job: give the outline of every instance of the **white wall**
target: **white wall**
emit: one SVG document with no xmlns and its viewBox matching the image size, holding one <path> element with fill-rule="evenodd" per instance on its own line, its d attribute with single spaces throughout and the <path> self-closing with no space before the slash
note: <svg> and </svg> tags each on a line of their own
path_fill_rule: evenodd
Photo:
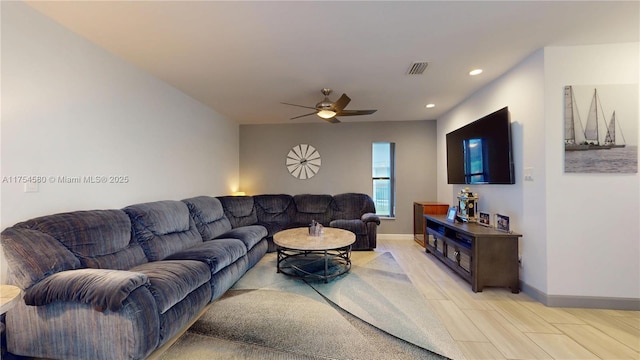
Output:
<svg viewBox="0 0 640 360">
<path fill-rule="evenodd" d="M 492 213 L 503 212 L 511 216 L 514 231 L 521 233 L 520 251 L 523 259 L 520 277 L 525 286 L 542 295 L 541 300 L 551 305 L 596 306 L 610 304 L 636 307 L 640 294 L 640 180 L 638 174 L 564 174 L 563 121 L 563 89 L 565 85 L 632 84 L 638 87 L 640 63 L 639 43 L 571 47 L 550 47 L 537 51 L 509 72 L 476 93 L 438 120 L 438 201 L 453 202 L 461 186 L 447 186 L 445 134 L 463 125 L 504 106 L 509 106 L 513 129 L 516 185 L 485 185 L 469 186 L 480 195 L 479 208 Z M 534 181 L 523 181 L 523 168 L 531 168 Z"/>
<path fill-rule="evenodd" d="M 635 84 L 636 96 L 638 91 L 640 60 L 638 43 L 589 46 L 563 47 L 550 47 L 545 49 L 545 120 L 548 130 L 546 138 L 547 189 L 548 259 L 548 295 L 559 295 L 630 298 L 640 299 L 640 177 L 636 174 L 564 174 L 563 129 L 560 119 L 563 114 L 563 89 L 565 85 L 590 85 Z M 632 139 L 631 133 L 625 136 Z"/>
<path fill-rule="evenodd" d="M 32 217 L 66 211 L 103 208 L 120 208 L 133 203 L 169 199 L 180 199 L 201 194 L 220 195 L 228 194 L 238 186 L 239 162 L 239 126 L 184 94 L 65 29 L 20 2 L 2 2 L 2 102 L 1 145 L 2 164 L 1 213 L 0 219 L 2 228 Z M 129 181 L 124 184 L 62 184 L 58 177 L 97 176 L 127 176 Z M 24 175 L 44 176 L 48 183 L 40 184 L 38 192 L 24 193 L 24 184 L 16 184 L 14 177 Z M 0 281 L 4 283 L 6 276 L 5 262 L 0 257 L 1 267 Z"/>
<path fill-rule="evenodd" d="M 478 209 L 492 214 L 499 213 L 509 215 L 512 230 L 523 235 L 520 244 L 520 250 L 522 257 L 521 280 L 538 289 L 546 290 L 546 236 L 544 210 L 545 212 L 544 115 L 544 87 L 543 50 L 536 52 L 503 76 L 474 94 L 438 120 L 438 201 L 454 204 L 462 185 L 448 185 L 446 174 L 446 149 L 445 134 L 508 105 L 512 124 L 513 151 L 516 185 L 481 185 L 469 186 L 470 190 L 479 194 Z M 523 182 L 523 167 L 532 168 L 534 181 L 530 182 Z"/>
</svg>

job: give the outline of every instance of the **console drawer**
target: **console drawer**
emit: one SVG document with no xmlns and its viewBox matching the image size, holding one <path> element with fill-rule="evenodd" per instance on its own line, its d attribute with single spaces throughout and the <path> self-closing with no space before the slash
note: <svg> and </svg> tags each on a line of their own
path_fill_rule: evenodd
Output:
<svg viewBox="0 0 640 360">
<path fill-rule="evenodd" d="M 428 229 L 428 233 L 427 248 L 433 251 L 437 252 L 441 254 L 444 254 L 445 250 L 445 241 L 440 233 L 437 232 L 430 229 Z"/>
<path fill-rule="evenodd" d="M 459 244 L 447 243 L 447 258 L 456 264 L 456 265 L 467 273 L 471 274 L 471 257 L 470 250 L 462 246 L 457 245 Z"/>
</svg>

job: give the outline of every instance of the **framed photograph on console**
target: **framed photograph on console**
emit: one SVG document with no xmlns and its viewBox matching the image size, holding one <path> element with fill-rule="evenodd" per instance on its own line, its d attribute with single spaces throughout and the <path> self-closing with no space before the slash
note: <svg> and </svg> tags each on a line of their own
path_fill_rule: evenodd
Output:
<svg viewBox="0 0 640 360">
<path fill-rule="evenodd" d="M 496 214 L 495 217 L 495 226 L 497 230 L 505 231 L 506 232 L 510 232 L 510 221 L 508 216 L 501 214 Z"/>
<path fill-rule="evenodd" d="M 483 226 L 490 227 L 492 226 L 491 221 L 491 214 L 486 212 L 479 211 L 478 214 L 478 224 Z"/>
<path fill-rule="evenodd" d="M 453 206 L 449 208 L 447 214 L 447 220 L 453 222 L 454 222 L 457 214 L 457 207 L 455 206 Z"/>
</svg>

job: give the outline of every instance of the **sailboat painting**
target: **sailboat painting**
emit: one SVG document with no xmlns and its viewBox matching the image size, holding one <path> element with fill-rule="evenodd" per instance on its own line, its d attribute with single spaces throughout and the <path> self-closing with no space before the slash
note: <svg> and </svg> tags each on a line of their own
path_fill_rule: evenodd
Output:
<svg viewBox="0 0 640 360">
<path fill-rule="evenodd" d="M 638 144 L 640 116 L 638 106 L 639 84 L 622 84 L 618 85 L 578 86 L 574 85 L 564 86 L 564 160 L 566 173 L 638 173 Z"/>
</svg>

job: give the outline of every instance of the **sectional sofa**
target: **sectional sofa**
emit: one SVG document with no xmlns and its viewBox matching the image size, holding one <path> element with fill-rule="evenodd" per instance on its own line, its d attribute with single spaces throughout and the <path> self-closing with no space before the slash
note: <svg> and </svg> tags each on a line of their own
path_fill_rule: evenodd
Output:
<svg viewBox="0 0 640 360">
<path fill-rule="evenodd" d="M 203 196 L 177 201 L 159 201 L 128 206 L 122 209 L 79 211 L 44 216 L 19 223 L 4 230 L 1 235 L 2 247 L 9 266 L 11 283 L 23 289 L 24 299 L 6 314 L 6 334 L 8 351 L 18 355 L 55 359 L 143 359 L 178 336 L 200 316 L 212 302 L 225 292 L 269 251 L 275 250 L 272 235 L 283 229 L 308 225 L 313 219 L 326 226 L 341 227 L 357 234 L 353 250 L 375 249 L 378 218 L 371 198 L 365 194 L 348 193 L 337 195 L 263 195 L 236 197 L 215 197 Z"/>
</svg>

